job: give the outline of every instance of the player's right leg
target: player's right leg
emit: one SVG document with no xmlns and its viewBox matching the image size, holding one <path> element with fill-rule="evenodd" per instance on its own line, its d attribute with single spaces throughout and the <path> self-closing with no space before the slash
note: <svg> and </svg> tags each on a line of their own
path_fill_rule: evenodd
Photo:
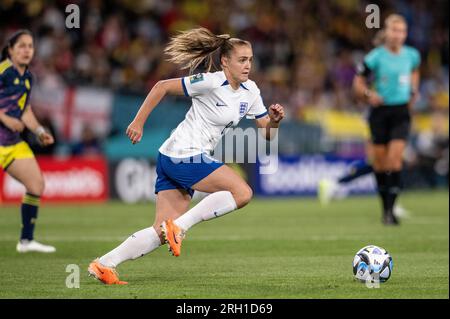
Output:
<svg viewBox="0 0 450 319">
<path fill-rule="evenodd" d="M 317 194 L 319 201 L 322 206 L 325 206 L 329 204 L 331 200 L 335 198 L 335 193 L 336 195 L 338 187 L 338 184 L 334 179 L 324 178 L 319 181 L 317 189 Z"/>
<path fill-rule="evenodd" d="M 117 247 L 103 256 L 91 262 L 88 269 L 89 273 L 97 279 L 106 284 L 127 284 L 119 280 L 118 274 L 115 268 L 120 264 L 128 260 L 133 260 L 143 256 L 158 248 L 164 241 L 159 227 L 164 219 L 171 218 L 177 218 L 187 210 L 191 199 L 190 195 L 185 190 L 175 189 L 169 189 L 158 192 L 156 200 L 156 212 L 155 221 L 152 227 L 143 229 L 133 234 Z"/>
<path fill-rule="evenodd" d="M 331 200 L 336 199 L 341 199 L 346 197 L 348 192 L 342 188 L 345 184 L 347 184 L 356 179 L 371 173 L 373 172 L 373 167 L 366 160 L 362 160 L 355 163 L 350 167 L 349 172 L 345 175 L 336 180 L 327 178 L 320 180 L 318 186 L 317 193 L 320 203 L 324 206 L 328 204 Z"/>
<path fill-rule="evenodd" d="M 378 193 L 382 203 L 383 213 L 383 218 L 382 220 L 385 225 L 394 225 L 398 224 L 398 221 L 393 213 L 393 211 L 389 209 L 389 189 L 388 180 L 389 176 L 388 169 L 387 165 L 388 151 L 387 145 L 380 144 L 373 146 L 374 154 L 374 168 L 377 184 Z"/>
<path fill-rule="evenodd" d="M 252 190 L 244 180 L 228 166 L 222 165 L 201 180 L 192 185 L 192 189 L 210 194 L 188 211 L 178 218 L 174 220 L 170 219 L 164 221 L 162 225 L 166 239 L 172 252 L 175 256 L 179 256 L 181 249 L 181 242 L 184 236 L 184 233 L 197 223 L 219 217 L 244 206 L 252 199 Z"/>
<path fill-rule="evenodd" d="M 40 201 L 40 197 L 44 191 L 44 179 L 36 160 L 26 144 L 23 142 L 17 146 L 17 157 L 6 168 L 6 172 L 11 176 L 24 185 L 26 192 L 23 199 L 21 207 L 22 223 L 21 236 L 16 248 L 18 252 L 22 253 L 29 252 L 35 252 L 52 253 L 56 251 L 55 247 L 42 244 L 34 240 L 34 233 L 35 225 L 38 215 Z"/>
<path fill-rule="evenodd" d="M 325 178 L 319 181 L 317 191 L 317 195 L 320 203 L 324 206 L 328 205 L 332 199 L 341 199 L 347 197 L 348 191 L 340 187 L 358 178 L 374 172 L 372 164 L 373 158 L 373 146 L 371 141 L 367 141 L 365 149 L 366 151 L 366 159 L 358 162 L 354 163 L 347 174 L 343 176 L 336 180 L 334 179 Z"/>
<path fill-rule="evenodd" d="M 383 213 L 383 218 L 382 220 L 385 225 L 392 225 L 399 224 L 393 213 L 389 209 L 389 201 L 388 196 L 389 181 L 388 152 L 388 145 L 391 139 L 391 113 L 388 108 L 384 106 L 379 106 L 381 107 L 372 108 L 369 120 L 372 142 L 373 166 L 377 183 L 378 193 L 382 203 Z"/>
<path fill-rule="evenodd" d="M 394 213 L 396 200 L 400 193 L 401 189 L 401 174 L 403 157 L 403 153 L 406 146 L 406 141 L 401 139 L 393 139 L 388 145 L 388 150 L 386 166 L 389 172 L 388 176 L 387 195 L 387 209 L 389 214 L 393 216 L 392 220 L 393 224 L 398 224 L 398 220 L 396 218 L 396 214 Z"/>
</svg>

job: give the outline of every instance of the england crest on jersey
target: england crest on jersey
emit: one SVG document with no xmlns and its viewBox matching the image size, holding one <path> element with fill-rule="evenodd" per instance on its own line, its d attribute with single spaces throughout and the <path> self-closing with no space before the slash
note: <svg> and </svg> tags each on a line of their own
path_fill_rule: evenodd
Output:
<svg viewBox="0 0 450 319">
<path fill-rule="evenodd" d="M 241 118 L 242 117 L 247 113 L 248 103 L 246 102 L 240 102 L 239 114 Z"/>
</svg>

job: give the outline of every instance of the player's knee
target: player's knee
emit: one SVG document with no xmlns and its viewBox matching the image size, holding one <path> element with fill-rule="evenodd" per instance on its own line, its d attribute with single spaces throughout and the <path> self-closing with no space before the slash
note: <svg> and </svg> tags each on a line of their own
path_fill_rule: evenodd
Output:
<svg viewBox="0 0 450 319">
<path fill-rule="evenodd" d="M 373 162 L 373 166 L 374 170 L 378 172 L 383 171 L 385 171 L 385 166 L 386 166 L 384 162 L 384 160 L 380 159 L 374 159 Z"/>
<path fill-rule="evenodd" d="M 391 171 L 400 171 L 402 168 L 402 164 L 403 164 L 401 159 L 392 159 L 388 161 L 387 168 L 386 170 Z"/>
<path fill-rule="evenodd" d="M 236 202 L 237 208 L 241 208 L 248 204 L 252 198 L 253 196 L 253 192 L 251 188 L 246 184 L 241 187 L 239 187 L 234 193 L 233 191 L 233 196 Z"/>
<path fill-rule="evenodd" d="M 36 196 L 41 196 L 43 193 L 45 189 L 45 182 L 43 177 L 36 178 L 33 182 L 26 186 L 26 188 L 27 192 Z"/>
</svg>

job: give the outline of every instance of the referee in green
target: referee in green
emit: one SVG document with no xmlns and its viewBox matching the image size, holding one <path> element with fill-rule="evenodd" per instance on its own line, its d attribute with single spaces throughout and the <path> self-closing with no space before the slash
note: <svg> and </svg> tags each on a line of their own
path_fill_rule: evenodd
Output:
<svg viewBox="0 0 450 319">
<path fill-rule="evenodd" d="M 353 85 L 356 96 L 371 106 L 368 120 L 370 128 L 374 152 L 373 165 L 376 177 L 379 195 L 382 201 L 383 209 L 383 224 L 388 225 L 398 225 L 398 221 L 393 212 L 393 208 L 401 188 L 401 175 L 403 154 L 409 134 L 411 123 L 410 110 L 418 97 L 420 56 L 418 50 L 404 44 L 407 37 L 407 22 L 401 15 L 393 14 L 386 18 L 384 28 L 378 35 L 380 45 L 365 56 L 364 61 L 359 67 Z M 368 87 L 369 80 L 373 80 L 373 88 Z"/>
</svg>

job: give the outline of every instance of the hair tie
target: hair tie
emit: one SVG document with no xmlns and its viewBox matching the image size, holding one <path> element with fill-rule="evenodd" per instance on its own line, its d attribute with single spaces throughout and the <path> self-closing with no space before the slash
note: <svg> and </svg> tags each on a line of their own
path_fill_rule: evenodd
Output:
<svg viewBox="0 0 450 319">
<path fill-rule="evenodd" d="M 225 40 L 226 41 L 231 39 L 231 36 L 228 34 L 221 34 L 223 35 L 218 35 L 217 37 Z"/>
</svg>

